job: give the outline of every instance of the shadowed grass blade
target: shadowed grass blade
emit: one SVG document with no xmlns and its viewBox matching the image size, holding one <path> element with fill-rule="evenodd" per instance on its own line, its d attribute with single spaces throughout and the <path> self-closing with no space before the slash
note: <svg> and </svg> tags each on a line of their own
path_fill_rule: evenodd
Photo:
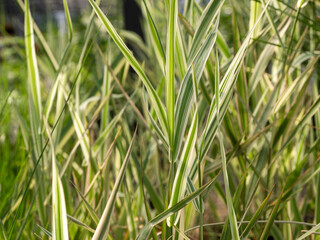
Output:
<svg viewBox="0 0 320 240">
<path fill-rule="evenodd" d="M 221 132 L 219 134 L 219 140 L 221 153 L 222 159 L 222 167 L 223 171 L 224 181 L 226 196 L 228 212 L 228 219 L 230 224 L 232 236 L 232 239 L 237 240 L 235 239 L 239 240 L 240 239 L 238 229 L 236 216 L 233 205 L 233 202 L 229 186 L 229 179 L 227 169 L 227 164 L 224 147 L 223 138 Z"/>
<path fill-rule="evenodd" d="M 217 176 L 218 177 L 220 172 L 219 172 L 216 177 L 211 180 L 210 182 L 203 186 L 202 187 L 186 197 L 182 200 L 167 210 L 163 212 L 154 218 L 145 225 L 140 232 L 140 233 L 137 238 L 137 240 L 143 240 L 147 239 L 151 231 L 154 226 L 168 218 L 173 214 L 179 211 L 180 210 L 197 197 L 201 194 L 206 190 L 211 187 L 213 183 L 217 180 Z"/>
<path fill-rule="evenodd" d="M 107 235 L 108 235 L 109 227 L 113 210 L 115 204 L 116 198 L 125 174 L 127 165 L 128 165 L 133 145 L 137 130 L 137 127 L 136 129 L 124 160 L 121 167 L 119 174 L 114 185 L 113 189 L 103 213 L 95 232 L 95 233 L 92 239 L 95 240 L 101 240 L 106 239 Z"/>
</svg>

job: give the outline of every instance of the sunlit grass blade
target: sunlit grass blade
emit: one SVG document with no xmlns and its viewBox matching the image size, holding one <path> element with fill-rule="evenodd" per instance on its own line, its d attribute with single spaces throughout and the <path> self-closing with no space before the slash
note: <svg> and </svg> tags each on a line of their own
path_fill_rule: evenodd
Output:
<svg viewBox="0 0 320 240">
<path fill-rule="evenodd" d="M 264 47 L 264 49 L 261 53 L 258 60 L 255 64 L 254 69 L 252 75 L 249 80 L 249 87 L 248 91 L 250 96 L 252 95 L 262 77 L 262 76 L 268 65 L 274 53 L 277 48 L 275 45 L 269 44 Z M 289 19 L 286 23 L 284 20 L 283 24 L 285 24 L 281 29 L 279 33 L 280 37 L 283 37 L 287 30 L 290 25 L 291 20 Z M 268 41 L 275 44 L 276 44 L 280 43 L 278 39 L 274 37 L 273 37 Z"/>
<path fill-rule="evenodd" d="M 166 97 L 167 111 L 168 125 L 167 123 L 168 129 L 168 140 L 170 148 L 169 149 L 169 161 L 174 162 L 173 156 L 174 126 L 174 120 L 175 118 L 174 113 L 175 93 L 174 89 L 175 81 L 175 45 L 177 26 L 177 14 L 178 10 L 177 6 L 179 2 L 175 0 L 171 0 L 170 3 L 169 17 L 167 37 L 167 43 L 166 66 Z"/>
<path fill-rule="evenodd" d="M 148 0 L 143 0 L 143 1 L 146 11 L 148 22 L 147 20 L 148 26 L 148 28 L 150 32 L 150 36 L 153 43 L 155 54 L 157 59 L 160 64 L 160 67 L 164 74 L 165 72 L 165 58 L 166 60 L 165 54 L 161 40 L 157 29 L 154 21 L 150 12 L 151 9 L 150 4 Z"/>
<path fill-rule="evenodd" d="M 69 42 L 72 38 L 73 34 L 73 28 L 70 14 L 67 2 L 67 0 L 63 0 L 63 2 L 66 18 L 68 26 L 68 34 Z"/>
<path fill-rule="evenodd" d="M 311 60 L 302 73 L 294 81 L 286 90 L 281 96 L 275 105 L 274 112 L 278 112 L 280 108 L 281 107 L 285 104 L 291 95 L 298 89 L 298 91 L 300 91 L 303 85 L 308 81 L 315 69 L 315 66 L 318 61 L 319 57 L 319 56 L 312 58 Z"/>
<path fill-rule="evenodd" d="M 195 32 L 189 53 L 188 58 L 188 64 L 190 64 L 193 60 L 195 57 L 200 48 L 200 47 L 203 42 L 203 40 L 211 26 L 214 20 L 219 22 L 219 18 L 220 10 L 221 7 L 224 2 L 224 0 L 212 0 L 206 7 L 203 12 L 202 14 Z"/>
<path fill-rule="evenodd" d="M 175 129 L 174 152 L 174 160 L 179 153 L 183 138 L 187 124 L 192 104 L 193 95 L 192 70 L 192 65 L 190 65 L 185 76 L 182 81 L 178 96 L 176 101 L 175 110 Z M 209 56 L 215 42 L 217 33 L 218 21 L 216 21 L 215 25 L 209 34 L 205 42 L 202 46 L 195 58 L 193 62 L 194 69 L 196 78 L 198 82 L 199 82 L 207 60 Z"/>
<path fill-rule="evenodd" d="M 129 162 L 131 153 L 137 130 L 137 127 L 136 129 L 126 155 L 123 161 L 121 168 L 114 185 L 111 195 L 110 195 L 106 206 L 103 212 L 102 216 L 96 229 L 92 239 L 94 240 L 101 239 L 101 240 L 106 238 L 108 234 L 111 218 L 117 195 L 118 192 L 120 188 L 120 186 L 124 178 L 125 172 L 126 172 L 126 168 Z"/>
<path fill-rule="evenodd" d="M 302 235 L 296 240 L 300 240 L 307 239 L 307 237 L 313 234 L 317 233 L 317 232 L 320 228 L 320 223 L 318 224 Z"/>
<path fill-rule="evenodd" d="M 50 61 L 50 62 L 55 70 L 58 70 L 59 65 L 47 42 L 44 37 L 39 28 L 33 20 L 32 19 L 34 29 L 39 39 L 40 43 L 44 49 Z M 22 0 L 16 0 L 19 6 L 25 14 L 26 8 L 26 7 Z"/>
<path fill-rule="evenodd" d="M 252 29 L 258 18 L 262 10 L 261 3 L 257 1 L 252 0 L 251 2 L 250 13 L 249 29 Z M 259 35 L 260 30 L 262 25 L 261 23 L 258 23 L 253 32 L 253 36 L 252 34 L 253 39 L 257 38 Z"/>
<path fill-rule="evenodd" d="M 167 119 L 165 107 L 164 107 L 162 102 L 157 93 L 153 87 L 147 76 L 138 62 L 121 38 L 109 20 L 104 14 L 97 4 L 93 0 L 89 0 L 89 1 L 96 13 L 108 32 L 115 43 L 129 62 L 132 67 L 136 72 L 139 76 L 147 90 L 151 101 L 152 106 L 155 110 L 157 114 L 160 123 L 165 134 L 167 135 Z"/>
<path fill-rule="evenodd" d="M 213 98 L 210 107 L 208 118 L 205 129 L 202 136 L 200 151 L 200 159 L 203 159 L 211 144 L 213 140 L 216 133 L 218 127 L 226 112 L 229 103 L 231 99 L 231 94 L 235 85 L 240 68 L 242 62 L 244 58 L 254 29 L 256 25 L 250 31 L 245 39 L 242 44 L 230 65 L 221 82 L 219 87 L 220 101 L 221 106 L 217 106 L 215 102 L 215 98 Z M 270 1 L 266 5 L 260 16 L 257 21 L 259 21 L 263 14 L 265 9 L 268 5 Z M 219 110 L 219 119 L 217 116 L 217 108 L 221 109 Z"/>
<path fill-rule="evenodd" d="M 32 19 L 29 6 L 29 0 L 26 0 L 25 5 L 25 31 L 25 43 L 27 60 L 28 70 L 28 81 L 35 109 L 37 111 L 38 119 L 40 119 L 42 114 L 41 94 L 40 89 L 41 89 L 39 75 L 38 67 L 35 49 L 35 45 L 33 28 Z"/>
<path fill-rule="evenodd" d="M 69 239 L 68 228 L 67 216 L 65 200 L 64 192 L 61 180 L 59 176 L 58 169 L 56 163 L 56 158 L 54 146 L 49 128 L 45 119 L 45 124 L 51 147 L 52 159 L 52 227 L 53 237 L 52 235 L 53 240 L 59 239 Z"/>
<path fill-rule="evenodd" d="M 169 208 L 173 206 L 181 200 L 186 190 L 187 178 L 192 167 L 193 163 L 195 148 L 195 144 L 197 139 L 198 125 L 198 115 L 199 114 L 195 113 L 190 128 L 187 139 L 180 158 L 177 169 L 173 184 L 171 197 L 169 205 Z M 179 216 L 171 216 L 171 218 L 167 220 L 168 226 L 176 225 L 178 220 L 179 220 Z"/>
</svg>

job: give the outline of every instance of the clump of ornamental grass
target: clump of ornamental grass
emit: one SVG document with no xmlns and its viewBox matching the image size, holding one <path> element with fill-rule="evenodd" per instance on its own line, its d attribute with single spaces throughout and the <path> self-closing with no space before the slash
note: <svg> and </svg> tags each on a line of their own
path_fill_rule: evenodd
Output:
<svg viewBox="0 0 320 240">
<path fill-rule="evenodd" d="M 320 30 L 317 18 L 320 7 L 316 1 L 238 1 L 212 0 L 204 4 L 188 0 L 181 7 L 178 0 L 155 1 L 147 0 L 138 1 L 142 10 L 145 41 L 134 33 L 121 30 L 100 6 L 100 1 L 89 0 L 90 13 L 83 24 L 72 20 L 67 0 L 63 0 L 68 33 L 59 40 L 64 44 L 58 46 L 50 38 L 55 32 L 41 32 L 33 18 L 29 0 L 16 0 L 24 15 L 24 38 L 13 38 L 5 35 L 0 38 L 1 58 L 6 60 L 1 62 L 1 122 L 0 141 L 2 154 L 0 196 L 0 239 L 223 239 L 303 239 L 313 236 L 316 240 L 320 227 L 320 147 L 319 46 Z M 128 46 L 129 41 L 141 55 L 139 60 Z M 12 76 L 21 81 L 18 88 Z"/>
</svg>

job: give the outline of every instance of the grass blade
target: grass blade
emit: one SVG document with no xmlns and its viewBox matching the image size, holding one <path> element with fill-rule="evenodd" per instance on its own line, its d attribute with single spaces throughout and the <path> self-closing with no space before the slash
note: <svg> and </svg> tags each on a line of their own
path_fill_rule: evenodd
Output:
<svg viewBox="0 0 320 240">
<path fill-rule="evenodd" d="M 220 9 L 224 2 L 224 0 L 212 0 L 207 6 L 203 12 L 200 19 L 194 35 L 190 51 L 189 50 L 188 61 L 189 65 L 196 55 L 203 41 L 204 37 L 205 36 L 212 25 L 212 24 L 215 18 L 219 23 L 219 19 Z"/>
<path fill-rule="evenodd" d="M 232 239 L 240 239 L 238 229 L 236 216 L 233 205 L 233 202 L 229 186 L 228 174 L 227 169 L 227 165 L 224 147 L 223 138 L 221 133 L 219 133 L 219 140 L 221 153 L 222 159 L 222 167 L 223 171 L 224 181 L 226 196 L 228 212 L 228 219 L 230 224 L 232 236 Z"/>
<path fill-rule="evenodd" d="M 27 58 L 28 74 L 28 82 L 30 87 L 32 99 L 39 119 L 41 118 L 42 112 L 41 104 L 40 83 L 38 67 L 35 50 L 34 34 L 33 29 L 32 19 L 30 11 L 29 2 L 29 0 L 26 0 L 25 5 L 25 40 L 26 54 Z"/>
<path fill-rule="evenodd" d="M 184 133 L 187 125 L 189 114 L 191 109 L 193 96 L 192 69 L 192 65 L 190 65 L 185 76 L 182 82 L 176 102 L 175 109 L 175 131 L 174 154 L 174 160 L 179 152 L 181 147 Z M 198 82 L 199 82 L 205 66 L 205 64 L 209 56 L 215 42 L 217 32 L 218 20 L 208 36 L 205 43 L 202 46 L 195 58 L 193 62 L 194 69 L 196 78 Z"/>
<path fill-rule="evenodd" d="M 128 165 L 133 145 L 137 130 L 137 127 L 129 147 L 127 153 L 123 162 L 118 176 L 114 185 L 113 189 L 103 213 L 98 225 L 95 231 L 95 233 L 92 239 L 95 240 L 101 240 L 106 239 L 108 234 L 110 222 L 118 191 L 119 191 L 122 181 L 123 181 L 126 170 L 127 165 Z"/>
<path fill-rule="evenodd" d="M 197 137 L 198 127 L 198 115 L 199 114 L 195 113 L 192 122 L 184 148 L 179 162 L 173 184 L 171 197 L 169 205 L 169 208 L 173 206 L 181 200 L 186 190 L 187 180 L 190 171 L 193 164 L 195 145 Z M 171 216 L 167 221 L 168 226 L 177 225 L 177 221 L 179 220 L 179 216 Z"/>
<path fill-rule="evenodd" d="M 149 96 L 151 100 L 152 106 L 155 110 L 159 119 L 161 125 L 167 136 L 167 132 L 168 133 L 166 112 L 164 107 L 157 93 L 153 87 L 147 76 L 138 62 L 129 49 L 125 44 L 113 26 L 109 20 L 104 14 L 97 4 L 93 0 L 89 0 L 89 1 L 97 15 L 103 24 L 113 40 L 122 53 L 126 58 L 129 62 L 131 66 L 135 71 L 141 79 L 148 92 Z"/>
<path fill-rule="evenodd" d="M 180 210 L 197 197 L 201 194 L 206 190 L 211 187 L 213 183 L 217 180 L 217 176 L 218 178 L 220 171 L 210 182 L 205 185 L 202 186 L 202 187 L 186 197 L 182 200 L 170 208 L 160 214 L 154 218 L 145 225 L 140 232 L 140 233 L 137 238 L 137 240 L 143 240 L 147 239 L 151 231 L 154 226 L 168 218 L 173 214 L 179 211 Z"/>
<path fill-rule="evenodd" d="M 56 158 L 55 153 L 54 146 L 46 120 L 44 120 L 51 147 L 52 157 L 52 212 L 52 221 L 53 225 L 52 226 L 53 240 L 59 239 L 69 239 L 68 228 L 67 216 L 64 192 L 61 180 L 59 176 L 58 169 L 56 163 Z"/>
<path fill-rule="evenodd" d="M 173 163 L 175 159 L 172 159 L 173 148 L 174 134 L 174 111 L 175 93 L 174 89 L 175 79 L 175 44 L 177 24 L 177 0 L 171 0 L 170 3 L 169 21 L 168 26 L 167 38 L 166 73 L 166 92 L 167 106 L 168 128 L 168 136 L 169 136 L 168 140 L 170 148 L 169 149 L 169 161 Z"/>
</svg>

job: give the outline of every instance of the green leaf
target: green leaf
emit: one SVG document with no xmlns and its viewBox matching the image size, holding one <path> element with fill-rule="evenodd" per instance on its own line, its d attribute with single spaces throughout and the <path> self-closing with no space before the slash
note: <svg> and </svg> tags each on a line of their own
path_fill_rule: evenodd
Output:
<svg viewBox="0 0 320 240">
<path fill-rule="evenodd" d="M 175 131 L 174 154 L 174 159 L 176 158 L 180 150 L 183 141 L 183 137 L 187 125 L 189 114 L 191 109 L 193 96 L 192 69 L 192 65 L 190 65 L 185 76 L 182 81 L 175 107 Z M 205 64 L 209 56 L 215 42 L 216 38 L 218 23 L 219 21 L 217 20 L 213 28 L 209 34 L 205 42 L 202 46 L 195 58 L 193 62 L 194 69 L 197 81 L 199 82 L 205 66 Z"/>
<path fill-rule="evenodd" d="M 175 93 L 174 89 L 175 79 L 175 43 L 177 27 L 177 13 L 178 11 L 177 6 L 178 4 L 176 0 L 171 0 L 170 3 L 169 21 L 168 25 L 167 40 L 166 68 L 166 91 L 167 107 L 168 127 L 168 131 L 169 139 L 168 137 L 169 147 L 169 161 L 175 161 L 172 159 L 174 135 L 174 117 L 175 119 L 174 113 Z"/>
<path fill-rule="evenodd" d="M 147 239 L 151 231 L 154 226 L 168 218 L 172 215 L 180 210 L 184 207 L 194 199 L 204 192 L 207 189 L 216 181 L 218 177 L 220 172 L 210 181 L 210 182 L 205 185 L 202 186 L 202 187 L 186 197 L 182 200 L 170 208 L 165 211 L 161 213 L 150 221 L 144 226 L 140 232 L 140 233 L 137 238 L 137 240 L 143 240 Z"/>
<path fill-rule="evenodd" d="M 133 145 L 137 130 L 137 127 L 136 129 L 129 147 L 127 153 L 123 162 L 119 173 L 108 201 L 98 225 L 95 231 L 95 233 L 92 239 L 95 240 L 102 240 L 107 238 L 108 233 L 111 220 L 111 218 L 115 203 L 118 191 L 119 191 L 120 187 L 125 175 L 127 165 L 128 165 Z"/>
<path fill-rule="evenodd" d="M 222 165 L 224 180 L 225 189 L 227 202 L 228 214 L 228 219 L 230 223 L 231 231 L 232 235 L 232 239 L 240 239 L 239 235 L 237 222 L 236 215 L 234 210 L 232 198 L 229 186 L 229 182 L 227 168 L 227 164 L 224 147 L 222 134 L 220 132 L 219 136 L 219 140 L 221 153 L 222 159 Z"/>
<path fill-rule="evenodd" d="M 193 163 L 195 148 L 195 144 L 197 139 L 198 123 L 198 114 L 195 112 L 192 122 L 188 135 L 184 148 L 181 155 L 181 159 L 179 161 L 174 180 L 173 184 L 171 197 L 169 205 L 169 208 L 173 206 L 181 200 L 186 191 L 187 179 Z M 169 226 L 176 225 L 179 219 L 178 215 L 174 216 L 170 216 L 172 217 L 166 221 Z"/>
<path fill-rule="evenodd" d="M 28 85 L 29 85 L 34 106 L 37 113 L 38 119 L 41 119 L 42 115 L 41 93 L 40 90 L 41 89 L 40 84 L 39 74 L 37 61 L 36 57 L 34 37 L 32 19 L 29 6 L 29 0 L 26 0 L 25 5 L 25 41 L 25 46 L 27 59 L 28 73 Z"/>
<path fill-rule="evenodd" d="M 93 0 L 89 0 L 89 1 L 93 8 L 96 14 L 99 18 L 105 27 L 107 31 L 119 49 L 129 62 L 131 66 L 135 71 L 141 79 L 148 92 L 151 102 L 152 106 L 155 110 L 159 121 L 166 136 L 168 132 L 167 119 L 165 108 L 159 97 L 157 93 L 153 87 L 147 76 L 138 62 L 129 49 L 125 44 L 109 20 L 104 14 L 102 10 L 99 7 Z"/>
<path fill-rule="evenodd" d="M 221 6 L 223 5 L 224 1 L 225 0 L 211 0 L 209 4 L 207 5 L 202 14 L 195 32 L 192 42 L 191 48 L 189 52 L 188 59 L 188 64 L 190 64 L 193 60 L 198 52 L 205 36 L 212 25 L 212 24 L 215 18 L 218 23 L 219 21 L 219 17 Z"/>
</svg>

